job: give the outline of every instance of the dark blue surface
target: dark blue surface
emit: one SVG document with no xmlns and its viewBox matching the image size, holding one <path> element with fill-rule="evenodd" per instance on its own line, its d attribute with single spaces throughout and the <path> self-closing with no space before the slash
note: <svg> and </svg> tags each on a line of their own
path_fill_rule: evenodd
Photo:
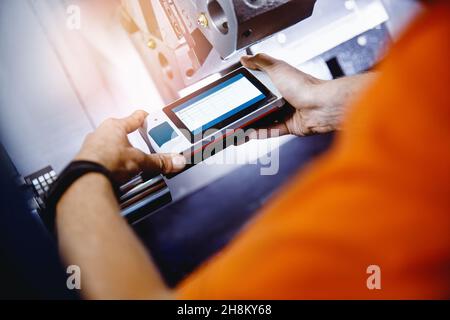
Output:
<svg viewBox="0 0 450 320">
<path fill-rule="evenodd" d="M 187 275 L 226 245 L 239 231 L 244 224 L 259 211 L 271 196 L 276 191 L 307 163 L 327 149 L 332 140 L 332 134 L 312 137 L 293 139 L 280 148 L 280 169 L 278 174 L 274 176 L 260 176 L 260 166 L 253 165 L 245 166 L 222 178 L 201 190 L 167 207 L 137 224 L 134 228 L 150 252 L 168 284 L 174 286 Z"/>
</svg>

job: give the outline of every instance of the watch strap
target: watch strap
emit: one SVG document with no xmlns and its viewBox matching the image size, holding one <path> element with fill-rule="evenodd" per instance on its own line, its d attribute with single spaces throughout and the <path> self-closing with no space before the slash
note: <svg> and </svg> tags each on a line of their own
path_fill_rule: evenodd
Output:
<svg viewBox="0 0 450 320">
<path fill-rule="evenodd" d="M 45 200 L 46 206 L 40 216 L 51 233 L 55 234 L 56 212 L 56 206 L 66 191 L 80 178 L 89 173 L 98 173 L 104 175 L 111 183 L 117 198 L 119 197 L 119 188 L 113 179 L 110 171 L 103 166 L 97 163 L 89 161 L 73 161 L 64 169 L 57 180 L 52 185 Z"/>
</svg>

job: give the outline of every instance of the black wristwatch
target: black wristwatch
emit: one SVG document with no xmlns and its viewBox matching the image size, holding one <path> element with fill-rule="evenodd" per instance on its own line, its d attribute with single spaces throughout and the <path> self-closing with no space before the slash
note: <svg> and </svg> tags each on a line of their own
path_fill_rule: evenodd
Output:
<svg viewBox="0 0 450 320">
<path fill-rule="evenodd" d="M 41 213 L 41 218 L 51 233 L 55 234 L 56 206 L 63 195 L 76 180 L 89 173 L 99 173 L 108 178 L 112 185 L 117 198 L 119 197 L 119 188 L 112 177 L 111 172 L 103 166 L 97 163 L 88 161 L 73 161 L 64 169 L 57 179 L 52 185 L 46 197 L 45 202 L 46 207 Z"/>
</svg>

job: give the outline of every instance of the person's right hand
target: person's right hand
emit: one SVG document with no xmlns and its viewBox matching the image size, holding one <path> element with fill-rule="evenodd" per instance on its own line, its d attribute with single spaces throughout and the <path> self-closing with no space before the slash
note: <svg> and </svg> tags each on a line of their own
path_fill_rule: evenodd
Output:
<svg viewBox="0 0 450 320">
<path fill-rule="evenodd" d="M 87 136 L 82 147 L 75 160 L 83 160 L 92 161 L 102 165 L 110 171 L 118 182 L 124 182 L 141 172 L 150 175 L 175 173 L 180 171 L 186 166 L 186 160 L 182 155 L 176 154 L 146 154 L 132 146 L 128 140 L 127 135 L 137 130 L 144 122 L 148 114 L 144 111 L 140 110 L 125 118 L 121 119 L 109 119 L 104 122 L 92 133 Z"/>
<path fill-rule="evenodd" d="M 345 84 L 341 85 L 338 81 L 326 81 L 315 78 L 297 69 L 285 62 L 273 58 L 265 54 L 258 54 L 254 56 L 246 56 L 242 57 L 241 62 L 244 66 L 250 69 L 263 71 L 267 73 L 284 98 L 295 108 L 295 111 L 280 123 L 276 123 L 265 129 L 274 130 L 278 130 L 279 135 L 293 134 L 299 136 L 305 136 L 309 135 L 329 132 L 339 129 L 341 124 L 342 118 L 345 112 L 347 101 L 347 93 L 353 91 L 344 89 Z M 269 132 L 270 137 L 276 135 L 274 134 Z"/>
</svg>

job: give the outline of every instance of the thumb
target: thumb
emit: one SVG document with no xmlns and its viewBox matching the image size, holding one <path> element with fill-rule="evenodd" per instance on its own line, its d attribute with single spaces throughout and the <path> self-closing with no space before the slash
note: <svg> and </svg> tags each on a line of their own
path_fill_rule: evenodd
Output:
<svg viewBox="0 0 450 320">
<path fill-rule="evenodd" d="M 166 174 L 175 173 L 180 171 L 185 168 L 186 164 L 186 159 L 183 155 L 177 154 L 146 154 L 134 148 L 132 156 L 138 165 L 140 169 L 146 174 Z"/>
<path fill-rule="evenodd" d="M 255 70 L 259 70 L 264 71 L 269 73 L 272 67 L 279 63 L 280 61 L 266 54 L 260 54 L 262 53 L 251 56 L 242 56 L 241 61 L 242 65 L 250 69 Z"/>
<path fill-rule="evenodd" d="M 278 60 L 268 55 L 264 54 L 258 54 L 254 56 L 245 56 L 241 58 L 241 63 L 246 67 L 253 70 L 260 70 L 264 72 L 269 76 L 273 83 L 280 91 L 286 98 L 285 94 L 283 90 L 288 87 L 286 85 L 286 77 L 289 77 L 289 73 L 293 71 L 297 72 L 298 71 L 282 60 Z"/>
</svg>

